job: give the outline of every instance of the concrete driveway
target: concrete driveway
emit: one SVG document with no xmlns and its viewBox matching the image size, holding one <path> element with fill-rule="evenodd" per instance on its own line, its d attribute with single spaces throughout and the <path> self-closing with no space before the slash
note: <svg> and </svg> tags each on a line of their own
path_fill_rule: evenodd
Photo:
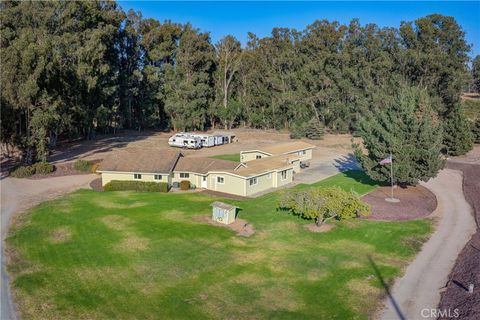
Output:
<svg viewBox="0 0 480 320">
<path fill-rule="evenodd" d="M 338 156 L 334 156 L 327 158 L 313 158 L 310 162 L 310 167 L 303 170 L 295 174 L 294 179 L 294 184 L 312 184 L 341 172 L 352 170 L 362 170 L 352 153 L 346 155 Z"/>
<path fill-rule="evenodd" d="M 476 225 L 471 212 L 471 208 L 464 197 L 462 186 L 462 176 L 460 171 L 445 169 L 435 178 L 422 184 L 434 193 L 437 198 L 438 206 L 435 214 L 439 220 L 435 231 L 432 236 L 423 246 L 421 251 L 407 268 L 404 276 L 396 281 L 392 291 L 392 297 L 387 299 L 385 308 L 379 317 L 386 320 L 399 319 L 413 319 L 436 318 L 431 316 L 430 310 L 435 310 L 440 300 L 440 289 L 446 285 L 448 277 L 457 257 L 476 229 Z"/>
<path fill-rule="evenodd" d="M 2 179 L 0 183 L 1 203 L 1 239 L 0 243 L 1 257 L 1 313 L 0 318 L 3 320 L 10 320 L 17 319 L 15 309 L 10 295 L 8 274 L 6 272 L 5 259 L 3 247 L 11 220 L 15 213 L 22 211 L 46 200 L 51 199 L 83 187 L 89 187 L 89 183 L 99 176 L 92 174 L 87 175 L 81 175 L 57 177 L 37 180 L 8 178 Z"/>
</svg>

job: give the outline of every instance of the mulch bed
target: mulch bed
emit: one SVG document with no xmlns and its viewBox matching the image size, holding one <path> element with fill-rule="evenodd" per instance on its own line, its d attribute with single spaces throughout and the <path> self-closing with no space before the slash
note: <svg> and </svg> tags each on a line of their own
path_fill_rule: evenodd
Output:
<svg viewBox="0 0 480 320">
<path fill-rule="evenodd" d="M 391 194 L 391 187 L 380 187 L 365 196 L 361 199 L 368 203 L 372 206 L 372 214 L 364 219 L 381 220 L 405 220 L 418 219 L 426 216 L 433 212 L 437 206 L 437 201 L 435 195 L 426 188 L 421 186 L 403 188 L 399 187 L 394 189 L 394 197 L 401 201 L 397 203 L 393 203 L 385 201 L 385 198 L 389 198 Z"/>
<path fill-rule="evenodd" d="M 35 180 L 48 178 L 55 177 L 66 176 L 75 175 L 92 174 L 90 173 L 80 172 L 74 169 L 74 162 L 70 162 L 66 163 L 54 164 L 55 168 L 55 169 L 52 173 L 46 174 L 35 174 L 27 179 L 31 179 Z M 102 160 L 89 160 L 92 164 L 96 164 Z"/>
<path fill-rule="evenodd" d="M 322 233 L 327 232 L 336 227 L 332 224 L 323 224 L 320 226 L 318 226 L 314 223 L 311 224 L 308 224 L 304 225 L 304 228 L 309 231 L 317 233 Z"/>
<path fill-rule="evenodd" d="M 102 178 L 100 177 L 101 178 L 97 178 L 91 181 L 89 185 L 95 191 L 99 192 L 103 192 L 104 190 L 103 186 L 102 185 Z"/>
<path fill-rule="evenodd" d="M 458 319 L 480 319 L 480 230 L 478 229 L 480 220 L 480 165 L 448 162 L 447 168 L 463 171 L 463 188 L 466 199 L 472 207 L 477 224 L 477 231 L 466 245 L 458 257 L 452 270 L 445 288 L 441 295 L 441 299 L 439 305 L 439 309 L 453 310 L 458 309 L 459 315 Z M 470 284 L 474 284 L 474 290 L 472 294 L 467 291 Z M 439 317 L 439 319 L 448 319 Z"/>
</svg>

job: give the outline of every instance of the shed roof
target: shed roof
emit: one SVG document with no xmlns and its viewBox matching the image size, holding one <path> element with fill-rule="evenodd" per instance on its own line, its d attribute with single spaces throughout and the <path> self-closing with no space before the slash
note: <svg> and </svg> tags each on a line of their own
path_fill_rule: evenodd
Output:
<svg viewBox="0 0 480 320">
<path fill-rule="evenodd" d="M 105 158 L 99 166 L 98 171 L 109 171 L 149 173 L 171 173 L 181 155 L 181 153 L 177 151 L 144 149 L 127 149 L 129 150 L 114 151 L 112 154 Z"/>
<path fill-rule="evenodd" d="M 205 157 L 180 157 L 174 170 L 177 171 L 192 172 L 204 174 L 208 173 L 210 171 L 215 171 L 232 170 L 239 165 L 239 162 L 232 161 Z"/>
<path fill-rule="evenodd" d="M 212 207 L 217 207 L 222 209 L 229 210 L 234 209 L 239 207 L 232 205 L 217 201 L 216 201 L 212 203 L 211 204 Z"/>
<path fill-rule="evenodd" d="M 262 147 L 259 148 L 258 151 L 268 153 L 272 155 L 276 155 L 289 153 L 297 151 L 316 148 L 316 146 L 302 141 L 293 141 L 295 142 L 290 142 Z M 252 151 L 256 151 L 254 150 L 248 150 L 244 152 Z"/>
</svg>

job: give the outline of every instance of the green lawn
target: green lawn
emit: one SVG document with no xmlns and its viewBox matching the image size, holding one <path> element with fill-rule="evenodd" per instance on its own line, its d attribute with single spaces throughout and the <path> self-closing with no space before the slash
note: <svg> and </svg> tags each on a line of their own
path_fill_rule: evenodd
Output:
<svg viewBox="0 0 480 320">
<path fill-rule="evenodd" d="M 367 257 L 371 256 L 387 282 L 398 275 L 431 232 L 431 223 L 427 220 L 404 222 L 378 222 L 358 220 L 338 222 L 335 229 L 323 234 L 307 232 L 302 226 L 310 222 L 276 210 L 277 192 L 252 200 L 241 201 L 221 200 L 241 206 L 240 217 L 252 223 L 256 232 L 249 238 L 237 237 L 233 231 L 207 224 L 202 218 L 210 216 L 210 203 L 216 199 L 203 194 L 168 194 L 121 192 L 98 193 L 88 190 L 81 190 L 57 200 L 44 203 L 30 211 L 12 231 L 7 241 L 12 257 L 8 268 L 13 277 L 13 290 L 24 318 L 89 319 L 123 318 L 152 319 L 271 318 L 294 319 L 366 319 L 377 306 L 382 290 Z M 376 187 L 358 173 L 344 173 L 317 183 L 317 187 L 337 185 L 363 194 Z"/>
<path fill-rule="evenodd" d="M 230 154 L 216 155 L 210 157 L 213 158 L 225 160 L 240 162 L 240 154 L 238 153 L 234 153 L 236 154 Z"/>
</svg>

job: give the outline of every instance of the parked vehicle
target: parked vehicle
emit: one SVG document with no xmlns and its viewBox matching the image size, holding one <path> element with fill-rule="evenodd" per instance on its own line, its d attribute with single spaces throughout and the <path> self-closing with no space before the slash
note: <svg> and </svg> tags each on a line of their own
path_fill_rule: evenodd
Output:
<svg viewBox="0 0 480 320">
<path fill-rule="evenodd" d="M 192 137 L 195 137 L 200 139 L 201 147 L 212 147 L 216 145 L 215 142 L 215 137 L 211 135 L 205 134 L 191 134 Z"/>
<path fill-rule="evenodd" d="M 201 147 L 201 142 L 199 138 L 197 137 L 193 137 L 189 135 L 182 133 L 178 133 L 180 134 L 175 134 L 174 136 L 170 137 L 168 142 L 170 146 L 185 148 L 192 149 L 197 149 Z"/>
<path fill-rule="evenodd" d="M 215 141 L 215 145 L 223 145 L 224 143 L 224 136 L 220 135 L 215 135 L 214 137 Z"/>
</svg>

